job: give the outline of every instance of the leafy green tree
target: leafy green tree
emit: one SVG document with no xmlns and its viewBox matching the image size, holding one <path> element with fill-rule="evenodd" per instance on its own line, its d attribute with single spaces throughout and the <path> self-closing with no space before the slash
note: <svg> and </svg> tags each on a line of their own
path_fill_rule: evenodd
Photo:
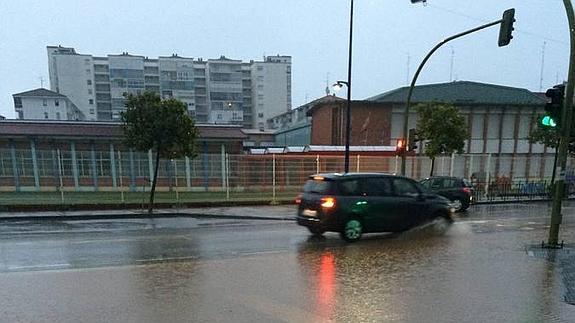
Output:
<svg viewBox="0 0 575 323">
<path fill-rule="evenodd" d="M 536 124 L 532 129 L 529 135 L 529 139 L 530 143 L 539 143 L 551 148 L 556 148 L 559 138 L 560 138 L 558 128 L 544 128 Z"/>
<path fill-rule="evenodd" d="M 148 212 L 152 214 L 160 158 L 177 158 L 185 156 L 193 158 L 196 153 L 195 144 L 198 133 L 194 120 L 188 115 L 186 106 L 183 102 L 173 99 L 162 100 L 158 95 L 152 92 L 146 92 L 140 95 L 126 95 L 126 111 L 122 113 L 123 128 L 127 146 L 139 151 L 155 150 L 155 167 L 150 195 Z"/>
<path fill-rule="evenodd" d="M 529 135 L 529 139 L 530 143 L 537 143 L 542 144 L 550 148 L 557 149 L 559 143 L 560 135 L 560 131 L 558 127 L 544 127 L 540 125 L 541 116 L 536 119 L 537 124 L 533 127 Z M 573 123 L 573 127 L 570 133 L 571 140 L 569 141 L 568 148 L 568 153 L 575 156 L 575 123 Z"/>
<path fill-rule="evenodd" d="M 435 157 L 442 154 L 462 153 L 465 142 L 469 137 L 469 131 L 465 119 L 459 112 L 457 108 L 452 105 L 441 103 L 431 103 L 427 104 L 420 104 L 416 107 L 419 117 L 417 124 L 417 132 L 419 137 L 426 141 L 425 146 L 424 154 L 429 157 L 432 161 L 430 176 L 433 176 L 435 160 Z"/>
</svg>

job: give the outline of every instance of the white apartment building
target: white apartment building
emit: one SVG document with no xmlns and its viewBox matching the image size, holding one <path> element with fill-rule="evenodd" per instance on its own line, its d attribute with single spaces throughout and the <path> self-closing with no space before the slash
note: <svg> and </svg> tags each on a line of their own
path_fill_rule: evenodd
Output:
<svg viewBox="0 0 575 323">
<path fill-rule="evenodd" d="M 33 90 L 24 92 L 13 95 L 15 110 L 17 114 L 17 119 L 36 120 L 85 120 L 85 115 L 65 96 L 46 89 L 40 88 Z"/>
<path fill-rule="evenodd" d="M 124 93 L 138 94 L 144 91 L 152 91 L 166 98 L 175 98 L 187 104 L 189 114 L 199 123 L 226 124 L 237 124 L 247 128 L 264 128 L 266 118 L 291 110 L 291 56 L 279 56 L 264 57 L 263 61 L 244 62 L 223 57 L 205 60 L 182 57 L 175 54 L 154 59 L 125 52 L 119 55 L 109 55 L 102 57 L 79 54 L 72 48 L 57 46 L 47 46 L 51 90 L 67 96 L 86 116 L 86 120 L 120 120 L 120 112 L 124 110 Z"/>
<path fill-rule="evenodd" d="M 48 54 L 50 89 L 54 92 L 65 95 L 83 114 L 87 120 L 97 120 L 95 93 L 94 90 L 94 63 L 91 55 L 86 55 L 76 54 L 73 48 L 56 47 L 50 46 L 47 48 Z"/>
<path fill-rule="evenodd" d="M 252 117 L 254 128 L 262 129 L 267 127 L 267 120 L 273 117 L 291 111 L 291 56 L 277 56 L 270 56 L 264 57 L 264 62 L 253 62 L 251 65 L 251 75 L 252 93 L 254 112 Z"/>
</svg>

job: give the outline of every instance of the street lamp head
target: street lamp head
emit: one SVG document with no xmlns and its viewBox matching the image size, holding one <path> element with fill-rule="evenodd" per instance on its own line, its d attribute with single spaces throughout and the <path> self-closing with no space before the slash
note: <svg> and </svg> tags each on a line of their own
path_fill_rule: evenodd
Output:
<svg viewBox="0 0 575 323">
<path fill-rule="evenodd" d="M 336 83 L 332 85 L 333 90 L 337 92 L 337 91 L 341 90 L 341 89 L 344 85 L 348 86 L 348 83 L 344 81 L 337 81 Z"/>
</svg>

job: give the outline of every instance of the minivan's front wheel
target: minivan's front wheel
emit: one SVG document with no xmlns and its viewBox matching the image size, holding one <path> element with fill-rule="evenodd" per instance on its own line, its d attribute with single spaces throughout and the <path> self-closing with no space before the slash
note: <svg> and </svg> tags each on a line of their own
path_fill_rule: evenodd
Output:
<svg viewBox="0 0 575 323">
<path fill-rule="evenodd" d="M 452 200 L 452 205 L 454 208 L 456 212 L 462 212 L 466 211 L 469 206 L 469 202 L 466 202 L 460 198 L 456 198 L 453 202 Z"/>
<path fill-rule="evenodd" d="M 461 212 L 463 207 L 463 203 L 461 199 L 457 198 L 453 200 L 451 204 L 452 204 L 452 206 L 455 210 L 457 212 Z"/>
<path fill-rule="evenodd" d="M 363 231 L 362 223 L 357 219 L 349 219 L 345 224 L 343 230 L 340 234 L 341 238 L 345 240 L 345 241 L 352 242 L 356 241 L 360 239 Z"/>
</svg>

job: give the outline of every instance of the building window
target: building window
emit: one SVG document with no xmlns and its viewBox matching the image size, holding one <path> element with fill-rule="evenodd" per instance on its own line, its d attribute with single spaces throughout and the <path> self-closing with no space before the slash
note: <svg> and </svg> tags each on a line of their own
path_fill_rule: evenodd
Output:
<svg viewBox="0 0 575 323">
<path fill-rule="evenodd" d="M 264 114 L 262 113 L 258 113 L 258 118 L 263 118 L 264 116 Z"/>
<path fill-rule="evenodd" d="M 45 119 L 49 119 L 49 117 L 48 112 L 44 112 L 44 117 Z"/>
<path fill-rule="evenodd" d="M 222 118 L 222 114 L 218 114 L 217 117 L 218 120 L 221 120 Z"/>
<path fill-rule="evenodd" d="M 263 71 L 263 66 L 257 66 L 257 70 L 259 71 Z"/>
<path fill-rule="evenodd" d="M 93 93 L 92 89 L 88 89 L 88 94 L 91 94 L 89 95 L 93 94 Z"/>
<path fill-rule="evenodd" d="M 94 104 L 94 100 L 93 99 L 89 99 L 89 104 L 92 105 Z"/>
<path fill-rule="evenodd" d="M 87 80 L 87 85 L 90 85 L 88 86 L 92 85 L 92 80 Z"/>
<path fill-rule="evenodd" d="M 60 112 L 56 112 L 56 119 L 59 120 L 61 119 Z"/>
<path fill-rule="evenodd" d="M 43 99 L 43 106 L 47 106 L 47 99 Z"/>
<path fill-rule="evenodd" d="M 59 100 L 55 100 L 54 104 L 56 105 L 54 106 L 59 106 Z"/>
<path fill-rule="evenodd" d="M 91 74 L 91 70 L 90 69 L 86 69 L 86 74 L 89 75 Z"/>
<path fill-rule="evenodd" d="M 92 114 L 96 113 L 95 112 L 95 110 L 93 109 L 89 109 L 89 113 Z"/>
</svg>

